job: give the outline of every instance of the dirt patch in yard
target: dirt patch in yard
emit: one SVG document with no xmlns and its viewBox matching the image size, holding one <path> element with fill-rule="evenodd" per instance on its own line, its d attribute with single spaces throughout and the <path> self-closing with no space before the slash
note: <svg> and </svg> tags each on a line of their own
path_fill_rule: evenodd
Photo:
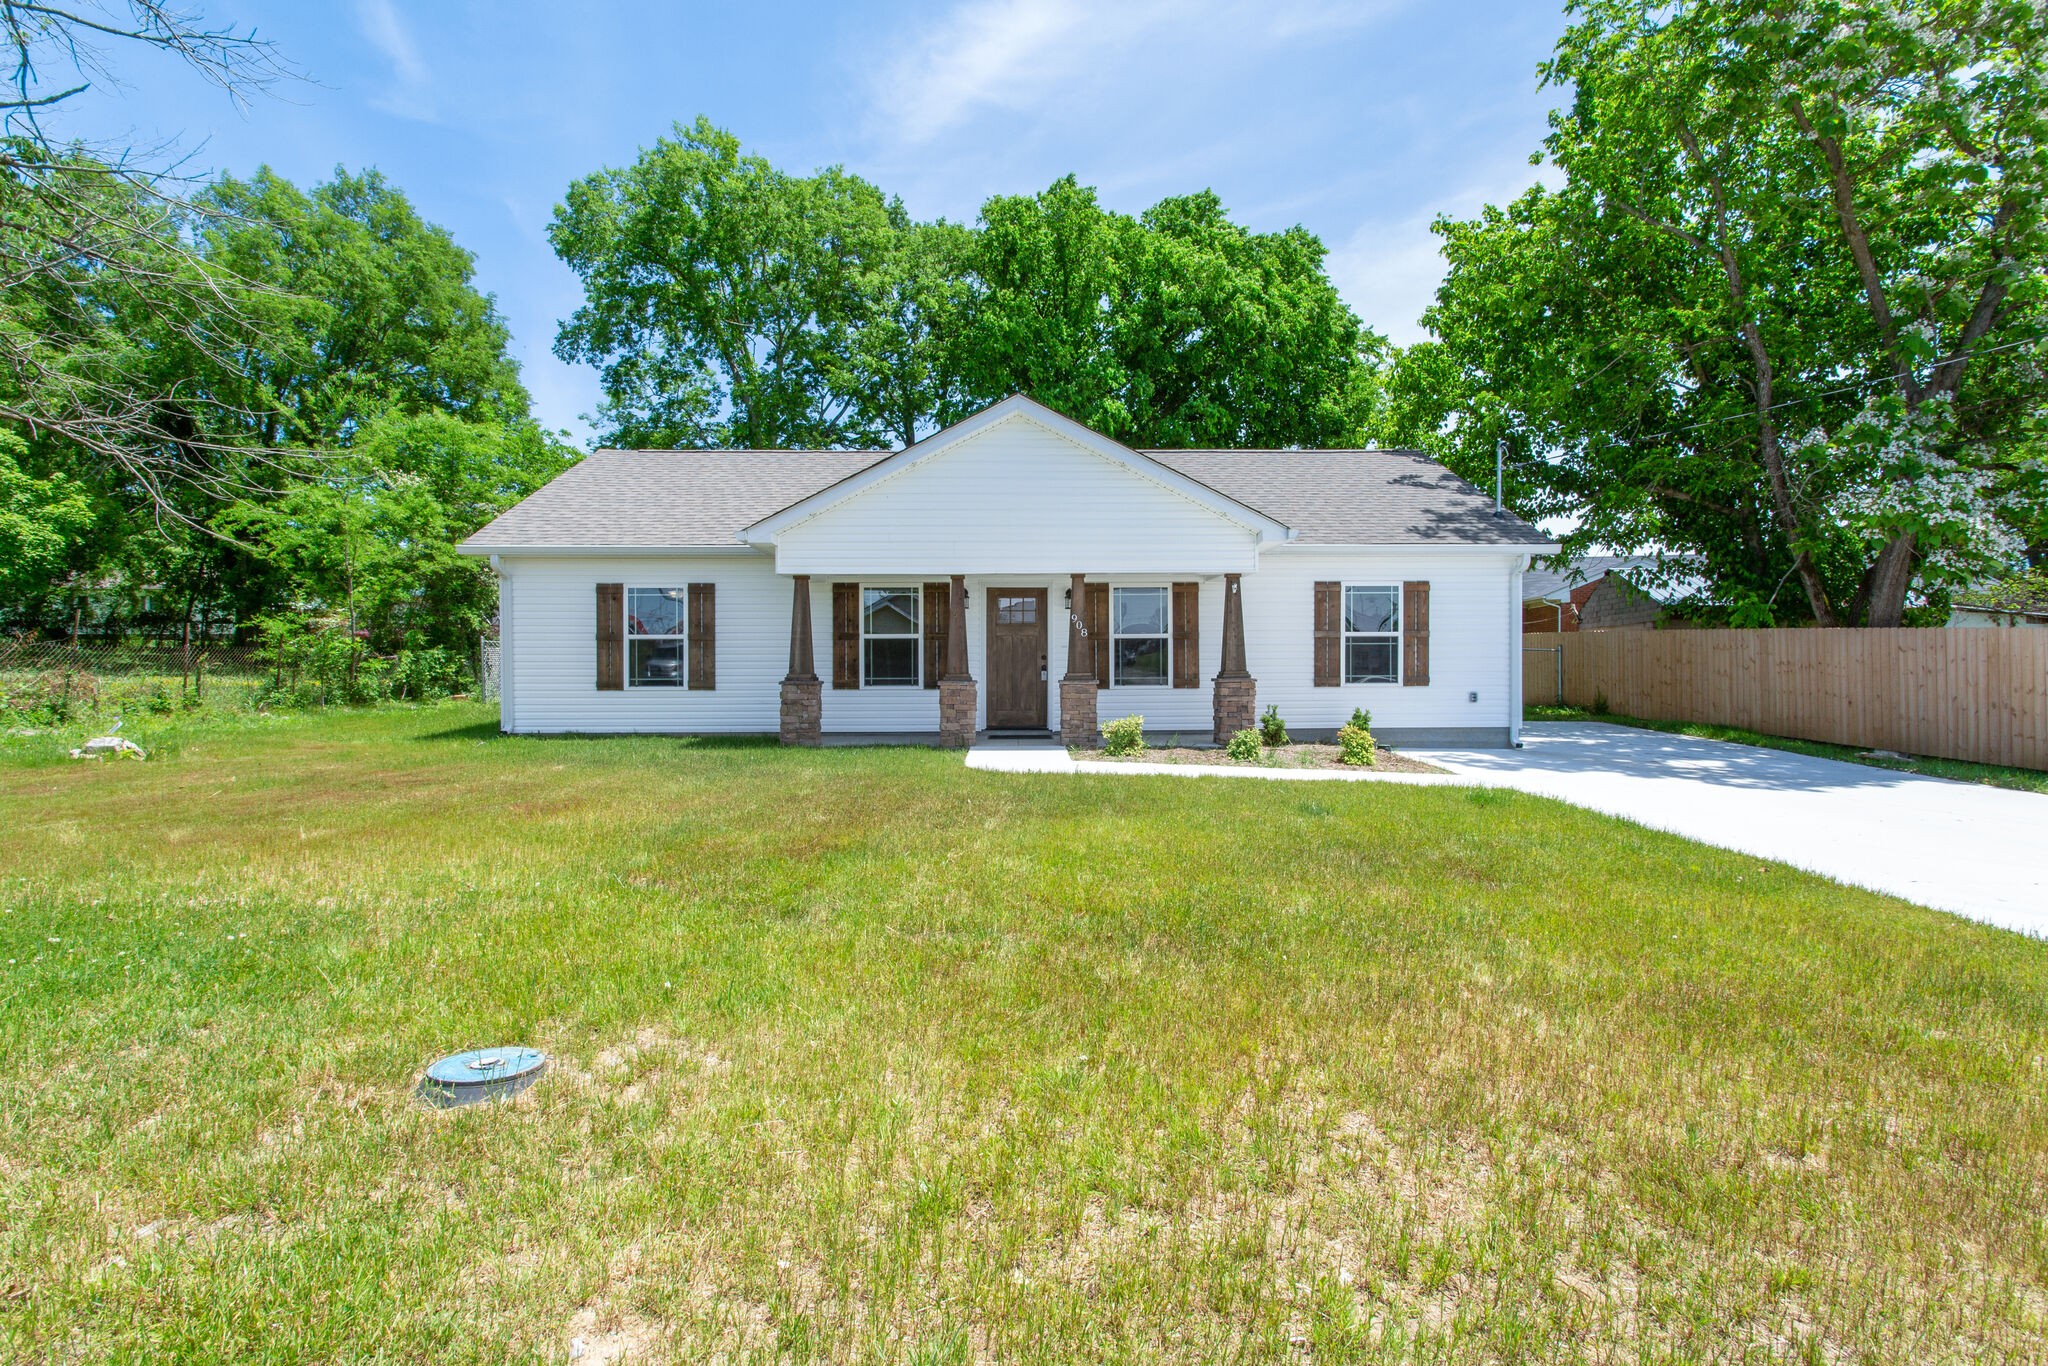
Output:
<svg viewBox="0 0 2048 1366">
<path fill-rule="evenodd" d="M 1111 757 L 1098 750 L 1073 750 L 1075 758 L 1113 762 L 1134 762 L 1196 764 L 1221 767 L 1322 768 L 1359 772 L 1446 773 L 1442 769 L 1403 755 L 1384 746 L 1379 747 L 1374 765 L 1362 768 L 1342 763 L 1340 748 L 1333 744 L 1300 743 L 1265 749 L 1258 761 L 1233 760 L 1223 748 L 1171 747 L 1150 747 L 1136 754 Z"/>
</svg>

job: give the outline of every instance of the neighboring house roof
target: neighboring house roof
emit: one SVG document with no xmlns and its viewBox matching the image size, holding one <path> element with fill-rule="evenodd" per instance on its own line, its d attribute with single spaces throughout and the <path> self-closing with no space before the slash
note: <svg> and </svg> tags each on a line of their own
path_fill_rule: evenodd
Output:
<svg viewBox="0 0 2048 1366">
<path fill-rule="evenodd" d="M 1626 577 L 1642 577 L 1659 569 L 1656 557 L 1606 556 L 1583 556 L 1571 560 L 1561 567 L 1549 567 L 1546 561 L 1540 561 L 1523 572 L 1522 591 L 1524 601 L 1564 602 L 1570 600 L 1574 590 L 1597 581 L 1610 572 L 1617 572 Z"/>
<path fill-rule="evenodd" d="M 895 453 L 865 451 L 597 450 L 463 542 L 461 549 L 476 554 L 524 550 L 643 550 L 740 546 L 743 532 L 875 466 L 916 452 L 915 446 Z M 1294 531 L 1299 543 L 1358 545 L 1547 546 L 1555 541 L 1517 517 L 1493 515 L 1491 498 L 1416 451 L 1150 450 L 1128 453 Z M 1057 416 L 1024 399 L 1038 413 Z"/>
<path fill-rule="evenodd" d="M 2048 571 L 2037 571 L 1957 594 L 1953 604 L 1959 610 L 2032 616 L 2048 615 Z"/>
</svg>

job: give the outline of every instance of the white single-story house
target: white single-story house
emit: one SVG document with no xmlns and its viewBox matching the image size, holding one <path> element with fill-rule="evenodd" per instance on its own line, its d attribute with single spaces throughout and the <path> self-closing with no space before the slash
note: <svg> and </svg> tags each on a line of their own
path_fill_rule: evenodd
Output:
<svg viewBox="0 0 2048 1366">
<path fill-rule="evenodd" d="M 777 733 L 789 744 L 863 734 L 967 744 L 980 732 L 1046 732 L 1093 745 L 1104 721 L 1142 713 L 1148 732 L 1223 739 L 1274 704 L 1296 735 L 1327 735 L 1363 706 L 1386 742 L 1509 745 L 1519 738 L 1523 568 L 1558 546 L 1446 469 L 1415 452 L 1376 450 L 1133 450 L 1021 396 L 1014 396 L 901 451 L 598 450 L 479 531 L 461 549 L 488 559 L 500 582 L 500 723 L 507 732 Z"/>
</svg>

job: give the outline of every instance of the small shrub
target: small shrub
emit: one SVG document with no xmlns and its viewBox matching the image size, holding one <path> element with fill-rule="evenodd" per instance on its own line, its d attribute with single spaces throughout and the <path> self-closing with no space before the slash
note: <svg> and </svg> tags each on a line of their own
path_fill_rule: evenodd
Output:
<svg viewBox="0 0 2048 1366">
<path fill-rule="evenodd" d="M 466 656 L 442 647 L 402 648 L 391 665 L 391 692 L 394 697 L 416 700 L 428 700 L 446 697 L 466 686 L 469 670 Z"/>
<path fill-rule="evenodd" d="M 1131 715 L 1108 722 L 1102 726 L 1103 746 L 1105 754 L 1114 757 L 1142 752 L 1146 747 L 1143 733 L 1144 719 L 1141 715 Z"/>
<path fill-rule="evenodd" d="M 1592 715 L 1601 716 L 1608 715 L 1610 711 L 1609 702 L 1603 690 L 1596 692 L 1590 711 Z"/>
<path fill-rule="evenodd" d="M 1274 747 L 1288 745 L 1290 741 L 1285 722 L 1278 713 L 1277 705 L 1269 705 L 1260 718 L 1259 727 L 1261 741 L 1265 746 Z"/>
<path fill-rule="evenodd" d="M 1371 721 L 1369 710 L 1362 708 L 1355 708 L 1348 725 L 1370 731 Z"/>
<path fill-rule="evenodd" d="M 1235 732 L 1230 738 L 1226 747 L 1226 753 L 1231 759 L 1239 761 L 1257 761 L 1261 756 L 1261 739 L 1258 731 L 1248 728 Z"/>
<path fill-rule="evenodd" d="M 1373 766 L 1376 762 L 1376 743 L 1369 729 L 1354 722 L 1341 727 L 1337 737 L 1341 752 L 1341 762 L 1348 765 L 1361 766 Z"/>
</svg>

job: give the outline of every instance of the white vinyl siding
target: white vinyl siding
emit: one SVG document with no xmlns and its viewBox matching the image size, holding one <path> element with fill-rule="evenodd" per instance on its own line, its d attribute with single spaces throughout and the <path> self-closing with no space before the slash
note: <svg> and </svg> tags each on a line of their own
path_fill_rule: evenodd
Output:
<svg viewBox="0 0 2048 1366">
<path fill-rule="evenodd" d="M 1507 729 L 1515 718 L 1510 694 L 1519 666 L 1519 603 L 1508 603 L 1509 583 L 1523 552 L 1413 549 L 1347 550 L 1314 546 L 1291 546 L 1265 551 L 1260 572 L 1243 579 L 1248 666 L 1258 683 L 1257 706 L 1276 705 L 1292 729 L 1322 731 L 1344 724 L 1356 706 L 1370 709 L 1375 730 Z M 1355 584 L 1430 583 L 1430 683 L 1419 687 L 1349 682 L 1337 687 L 1315 687 L 1313 671 L 1314 584 L 1331 580 Z"/>
<path fill-rule="evenodd" d="M 779 683 L 787 669 L 791 582 L 775 574 L 766 556 L 745 553 L 664 556 L 558 557 L 501 556 L 501 680 L 506 698 L 505 725 L 522 733 L 589 732 L 773 733 L 779 725 Z M 716 690 L 693 690 L 685 686 L 632 686 L 604 693 L 596 690 L 595 584 L 684 588 L 693 582 L 716 585 Z M 829 632 L 819 662 L 829 663 Z"/>
<path fill-rule="evenodd" d="M 523 732 L 774 733 L 779 721 L 779 685 L 786 668 L 792 581 L 775 572 L 768 556 L 745 553 L 665 557 L 504 557 L 500 591 L 504 725 Z M 1347 551 L 1298 546 L 1268 549 L 1243 581 L 1247 656 L 1262 708 L 1271 703 L 1299 731 L 1333 730 L 1360 705 L 1370 708 L 1376 729 L 1510 727 L 1520 608 L 1512 581 L 1520 552 Z M 717 690 L 653 687 L 596 692 L 593 585 L 604 582 L 642 585 L 717 584 Z M 1431 583 L 1431 684 L 1421 687 L 1351 684 L 1333 688 L 1313 687 L 1313 584 L 1330 580 L 1358 584 Z M 815 658 L 824 677 L 823 721 L 826 732 L 937 732 L 938 692 L 928 688 L 888 687 L 837 690 L 830 687 L 832 583 L 858 577 L 826 574 L 811 582 Z M 1206 737 L 1212 723 L 1211 680 L 1221 663 L 1223 579 L 1188 573 L 1199 585 L 1199 688 L 1113 688 L 1096 694 L 1099 720 L 1143 713 L 1151 731 Z M 1066 575 L 970 575 L 966 615 L 969 666 L 985 706 L 984 593 L 993 587 L 1043 587 L 1048 591 L 1049 720 L 1059 725 L 1057 680 L 1067 671 Z M 1161 586 L 1174 576 L 1106 577 L 1111 586 Z M 907 574 L 870 579 L 877 586 L 922 582 Z"/>
<path fill-rule="evenodd" d="M 879 581 L 878 575 L 938 576 L 962 573 L 1015 576 L 1147 574 L 1189 576 L 1254 569 L 1255 533 L 1181 494 L 1027 419 L 1005 422 L 918 462 L 779 534 L 775 561 L 780 572 Z"/>
</svg>

